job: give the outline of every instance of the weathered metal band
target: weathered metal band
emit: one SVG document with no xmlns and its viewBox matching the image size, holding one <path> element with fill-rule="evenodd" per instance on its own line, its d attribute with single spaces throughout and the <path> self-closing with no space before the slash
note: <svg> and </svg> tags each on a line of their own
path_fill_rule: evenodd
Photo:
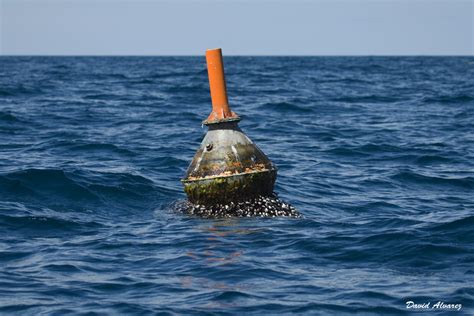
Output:
<svg viewBox="0 0 474 316">
<path fill-rule="evenodd" d="M 275 166 L 271 169 L 268 169 L 255 171 L 245 172 L 227 175 L 222 175 L 206 176 L 201 178 L 191 179 L 184 178 L 180 180 L 181 182 L 186 183 L 196 182 L 204 180 L 214 179 L 223 178 L 233 177 L 243 175 L 255 173 L 269 172 L 273 172 L 278 170 Z"/>
<path fill-rule="evenodd" d="M 215 124 L 223 123 L 228 122 L 238 122 L 241 120 L 240 117 L 228 117 L 230 118 L 226 118 L 215 120 L 211 120 L 213 121 L 206 120 L 202 121 L 202 124 L 207 126 Z"/>
</svg>

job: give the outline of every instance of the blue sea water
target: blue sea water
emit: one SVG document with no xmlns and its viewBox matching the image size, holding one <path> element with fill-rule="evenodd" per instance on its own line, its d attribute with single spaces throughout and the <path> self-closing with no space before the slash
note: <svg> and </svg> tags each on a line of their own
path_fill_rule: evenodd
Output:
<svg viewBox="0 0 474 316">
<path fill-rule="evenodd" d="M 225 57 L 228 92 L 232 109 L 242 117 L 240 126 L 280 169 L 275 192 L 298 209 L 303 218 L 259 218 L 201 219 L 177 212 L 172 205 L 185 198 L 180 181 L 206 130 L 200 126 L 211 110 L 205 61 L 203 57 L 0 57 L 0 313 L 33 315 L 184 314 L 395 314 L 416 312 L 406 308 L 406 301 L 463 304 L 457 315 L 474 313 L 474 57 Z"/>
</svg>

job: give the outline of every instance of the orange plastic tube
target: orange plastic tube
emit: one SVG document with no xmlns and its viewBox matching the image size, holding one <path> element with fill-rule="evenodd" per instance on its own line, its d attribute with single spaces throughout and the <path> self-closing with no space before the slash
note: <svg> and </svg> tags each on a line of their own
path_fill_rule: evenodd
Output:
<svg viewBox="0 0 474 316">
<path fill-rule="evenodd" d="M 236 114 L 231 111 L 228 102 L 226 87 L 222 54 L 222 50 L 219 48 L 215 49 L 208 49 L 206 52 L 206 58 L 210 88 L 210 92 L 212 101 L 212 111 L 206 121 L 210 123 L 228 118 L 239 118 Z"/>
</svg>

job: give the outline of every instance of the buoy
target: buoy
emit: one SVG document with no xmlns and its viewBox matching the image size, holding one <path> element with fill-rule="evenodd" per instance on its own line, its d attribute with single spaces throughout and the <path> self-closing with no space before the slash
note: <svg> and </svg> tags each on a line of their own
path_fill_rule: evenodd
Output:
<svg viewBox="0 0 474 316">
<path fill-rule="evenodd" d="M 208 127 L 208 131 L 188 168 L 182 183 L 185 191 L 190 202 L 197 205 L 214 205 L 242 201 L 261 196 L 268 196 L 272 195 L 277 173 L 277 168 L 268 158 L 241 130 L 237 125 L 241 118 L 229 108 L 221 48 L 206 50 L 206 57 L 212 104 L 212 112 L 202 123 Z"/>
</svg>

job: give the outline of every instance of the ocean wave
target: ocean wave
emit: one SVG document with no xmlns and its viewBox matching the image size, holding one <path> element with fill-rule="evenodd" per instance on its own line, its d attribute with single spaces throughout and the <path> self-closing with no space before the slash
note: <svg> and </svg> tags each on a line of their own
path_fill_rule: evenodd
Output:
<svg viewBox="0 0 474 316">
<path fill-rule="evenodd" d="M 23 193 L 35 194 L 39 197 L 47 198 L 52 194 L 56 193 L 56 197 L 60 196 L 66 199 L 76 200 L 75 201 L 83 199 L 88 200 L 97 200 L 98 197 L 83 185 L 73 180 L 61 169 L 35 169 L 31 169 L 21 170 L 1 175 L 0 180 L 4 190 L 8 191 L 14 194 L 22 192 Z"/>
<path fill-rule="evenodd" d="M 415 184 L 428 185 L 448 187 L 455 187 L 459 188 L 470 189 L 474 188 L 474 177 L 449 178 L 441 177 L 424 175 L 413 171 L 401 171 L 390 177 L 393 179 L 405 183 L 411 183 Z"/>
<path fill-rule="evenodd" d="M 188 84 L 177 86 L 170 86 L 164 90 L 168 93 L 175 94 L 178 96 L 182 94 L 187 94 L 194 95 L 196 92 L 201 91 L 205 88 L 204 84 L 200 83 L 188 83 Z"/>
<path fill-rule="evenodd" d="M 105 211 L 106 206 L 114 205 L 118 212 L 122 209 L 128 209 L 133 205 L 140 206 L 146 208 L 152 208 L 158 196 L 174 194 L 174 190 L 154 183 L 150 180 L 141 176 L 132 174 L 84 171 L 65 171 L 61 169 L 27 169 L 25 170 L 11 172 L 0 176 L 0 197 L 12 201 L 31 203 L 37 203 L 53 209 L 71 209 L 82 210 L 86 208 L 98 209 L 101 214 Z"/>
<path fill-rule="evenodd" d="M 121 155 L 130 156 L 134 156 L 137 154 L 133 151 L 113 144 L 103 143 L 83 143 L 81 144 L 73 143 L 66 144 L 69 150 L 82 152 L 87 153 L 97 152 L 100 153 L 116 153 Z"/>
<path fill-rule="evenodd" d="M 370 155 L 355 148 L 348 148 L 345 146 L 342 147 L 338 147 L 325 150 L 325 152 L 331 154 L 346 157 L 366 156 Z"/>
<path fill-rule="evenodd" d="M 460 242 L 464 242 L 468 244 L 474 239 L 474 230 L 471 228 L 474 227 L 474 214 L 460 219 L 453 220 L 448 222 L 433 224 L 429 229 L 433 234 L 440 235 L 450 236 L 453 240 Z"/>
<path fill-rule="evenodd" d="M 132 81 L 129 82 L 129 84 L 156 84 L 156 81 L 153 80 L 148 78 L 143 78 L 141 79 L 136 79 Z"/>
<path fill-rule="evenodd" d="M 355 147 L 354 148 L 354 149 L 360 151 L 368 153 L 399 153 L 406 152 L 406 148 L 400 147 L 398 146 L 385 143 L 368 143 Z"/>
<path fill-rule="evenodd" d="M 148 78 L 155 79 L 175 78 L 184 77 L 194 76 L 198 74 L 205 74 L 206 70 L 202 70 L 204 71 L 194 73 L 186 71 L 175 72 L 157 73 L 153 73 L 148 76 Z"/>
<path fill-rule="evenodd" d="M 102 227 L 102 225 L 96 222 L 82 222 L 78 220 L 68 219 L 64 219 L 56 217 L 36 216 L 9 216 L 0 214 L 0 224 L 4 229 L 8 229 L 10 231 L 14 231 L 16 234 L 21 233 L 23 234 L 35 232 L 37 234 L 41 231 L 41 235 L 45 236 L 53 234 L 61 234 L 69 232 L 70 233 L 74 231 L 86 229 L 96 229 Z"/>
<path fill-rule="evenodd" d="M 362 96 L 349 96 L 339 97 L 331 99 L 331 101 L 341 102 L 348 103 L 392 103 L 398 102 L 401 100 L 399 97 L 393 96 L 370 95 L 364 95 Z"/>
<path fill-rule="evenodd" d="M 31 87 L 21 84 L 19 84 L 19 85 L 11 87 L 6 87 L 0 88 L 0 96 L 7 97 L 33 96 L 45 93 L 44 92 L 41 88 L 35 87 Z"/>
<path fill-rule="evenodd" d="M 423 165 L 429 164 L 446 163 L 451 163 L 456 162 L 456 159 L 450 158 L 445 157 L 437 155 L 421 155 L 423 156 L 418 156 L 415 161 L 416 161 L 416 163 Z"/>
<path fill-rule="evenodd" d="M 306 107 L 295 103 L 293 102 L 269 102 L 258 106 L 263 110 L 267 110 L 269 108 L 275 111 L 282 113 L 310 113 L 314 111 L 309 107 Z"/>
<path fill-rule="evenodd" d="M 20 122 L 20 120 L 16 116 L 9 112 L 6 112 L 0 111 L 0 121 L 7 122 L 7 123 L 12 122 Z"/>
<path fill-rule="evenodd" d="M 89 94 L 82 97 L 86 100 L 108 100 L 106 101 L 113 100 L 118 98 L 122 98 L 125 96 L 122 94 L 104 93 L 98 93 L 94 94 Z"/>
<path fill-rule="evenodd" d="M 432 97 L 425 97 L 423 100 L 424 103 L 435 103 L 448 104 L 452 104 L 473 103 L 474 99 L 474 95 L 462 94 L 456 94 L 454 95 L 440 95 Z"/>
</svg>

